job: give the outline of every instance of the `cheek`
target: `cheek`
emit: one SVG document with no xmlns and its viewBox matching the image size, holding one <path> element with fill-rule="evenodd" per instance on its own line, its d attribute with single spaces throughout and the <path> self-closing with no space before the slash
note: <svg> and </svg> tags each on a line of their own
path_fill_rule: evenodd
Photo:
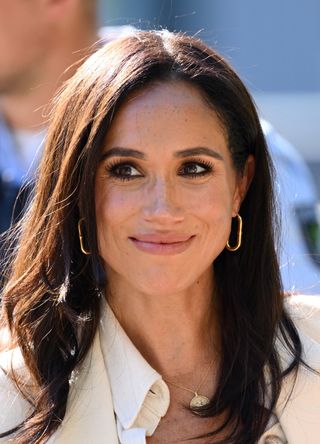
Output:
<svg viewBox="0 0 320 444">
<path fill-rule="evenodd" d="M 220 183 L 209 187 L 205 190 L 204 190 L 192 199 L 193 212 L 200 217 L 210 225 L 217 222 L 231 219 L 234 203 L 233 194 L 234 194 L 227 183 Z"/>
<path fill-rule="evenodd" d="M 205 235 L 204 239 L 206 246 L 213 245 L 220 245 L 223 247 L 228 239 L 230 231 L 232 214 L 231 207 L 226 207 L 222 202 L 216 200 L 210 205 L 209 201 L 207 206 L 206 204 L 202 211 L 198 213 L 198 218 L 200 219 L 203 226 L 203 232 Z"/>
<path fill-rule="evenodd" d="M 194 208 L 193 214 L 199 226 L 197 230 L 200 234 L 202 255 L 203 258 L 208 258 L 208 262 L 212 262 L 221 252 L 225 247 L 230 235 L 233 206 L 232 194 L 224 187 L 219 187 L 219 188 L 202 195 L 198 200 Z"/>
<path fill-rule="evenodd" d="M 99 248 L 101 254 L 104 258 L 108 245 L 108 251 L 114 247 L 122 237 L 122 232 L 125 226 L 125 222 L 136 212 L 139 200 L 135 196 L 121 192 L 121 190 L 116 190 L 111 188 L 110 190 L 96 191 L 96 206 L 95 204 L 96 214 L 97 228 Z"/>
<path fill-rule="evenodd" d="M 102 220 L 110 226 L 114 226 L 121 222 L 123 222 L 134 213 L 137 209 L 139 203 L 139 199 L 133 194 L 128 193 L 124 193 L 120 190 L 116 190 L 111 188 L 111 189 L 98 194 L 96 198 L 96 210 L 97 220 Z"/>
</svg>

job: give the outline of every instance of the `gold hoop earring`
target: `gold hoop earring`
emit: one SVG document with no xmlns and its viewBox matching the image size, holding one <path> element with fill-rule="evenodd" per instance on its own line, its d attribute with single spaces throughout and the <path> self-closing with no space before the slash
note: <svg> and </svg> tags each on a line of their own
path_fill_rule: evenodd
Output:
<svg viewBox="0 0 320 444">
<path fill-rule="evenodd" d="M 90 255 L 92 253 L 86 249 L 84 245 L 84 239 L 82 233 L 81 225 L 85 220 L 86 219 L 82 218 L 78 221 L 78 232 L 79 236 L 80 246 L 82 253 L 86 255 Z"/>
<path fill-rule="evenodd" d="M 229 239 L 226 245 L 227 250 L 232 252 L 236 251 L 240 248 L 242 241 L 242 219 L 240 215 L 238 213 L 236 216 L 238 220 L 237 238 L 237 242 L 235 246 L 231 247 L 229 243 Z"/>
</svg>

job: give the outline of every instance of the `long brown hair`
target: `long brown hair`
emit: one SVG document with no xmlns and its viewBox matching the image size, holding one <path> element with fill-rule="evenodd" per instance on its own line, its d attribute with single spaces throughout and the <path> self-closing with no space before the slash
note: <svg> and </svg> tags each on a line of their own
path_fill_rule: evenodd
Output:
<svg viewBox="0 0 320 444">
<path fill-rule="evenodd" d="M 44 443 L 60 424 L 65 414 L 71 372 L 85 357 L 92 344 L 100 315 L 99 293 L 106 285 L 106 276 L 97 249 L 94 195 L 94 181 L 101 148 L 115 113 L 131 92 L 153 82 L 185 80 L 197 87 L 209 105 L 216 110 L 227 132 L 228 144 L 236 170 L 241 175 L 249 153 L 255 157 L 256 173 L 240 210 L 244 222 L 243 243 L 241 249 L 234 253 L 224 250 L 214 262 L 222 345 L 221 368 L 216 392 L 209 406 L 197 412 L 202 416 L 213 417 L 226 413 L 226 421 L 221 427 L 232 425 L 228 438 L 222 442 L 255 443 L 264 430 L 277 399 L 284 376 L 297 368 L 301 359 L 301 344 L 293 324 L 284 311 L 281 283 L 274 243 L 274 208 L 271 165 L 265 141 L 253 102 L 243 83 L 221 56 L 194 38 L 162 31 L 140 32 L 104 46 L 92 55 L 66 84 L 56 99 L 33 201 L 22 223 L 22 229 L 15 255 L 9 266 L 9 277 L 3 293 L 2 319 L 12 333 L 12 340 L 20 349 L 38 394 L 33 400 L 34 411 L 24 422 L 8 433 L 15 432 L 19 444 Z M 283 373 L 274 343 L 277 331 L 282 335 L 292 355 L 292 364 Z M 92 255 L 86 256 L 81 253 L 76 225 L 81 217 L 90 222 L 86 227 L 86 244 Z M 267 367 L 271 383 L 269 387 L 264 377 Z"/>
</svg>

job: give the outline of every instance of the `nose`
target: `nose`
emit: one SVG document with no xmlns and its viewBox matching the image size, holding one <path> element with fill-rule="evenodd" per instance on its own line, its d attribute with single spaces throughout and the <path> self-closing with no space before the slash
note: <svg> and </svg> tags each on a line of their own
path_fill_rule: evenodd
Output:
<svg viewBox="0 0 320 444">
<path fill-rule="evenodd" d="M 181 202 L 179 204 L 179 198 L 178 191 L 170 181 L 163 178 L 158 178 L 148 189 L 145 198 L 145 202 L 143 206 L 144 217 L 145 221 L 161 225 L 172 225 L 183 221 L 184 217 Z"/>
</svg>

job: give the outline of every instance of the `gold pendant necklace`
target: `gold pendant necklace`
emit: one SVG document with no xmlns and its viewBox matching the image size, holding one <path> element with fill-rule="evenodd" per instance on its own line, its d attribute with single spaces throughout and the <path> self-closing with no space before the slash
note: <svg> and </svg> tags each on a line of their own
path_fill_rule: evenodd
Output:
<svg viewBox="0 0 320 444">
<path fill-rule="evenodd" d="M 191 409 L 204 406 L 209 404 L 210 402 L 210 401 L 206 396 L 202 395 L 199 395 L 196 391 L 195 393 L 194 391 L 195 395 L 191 400 L 189 405 Z"/>
<path fill-rule="evenodd" d="M 191 393 L 194 395 L 191 400 L 189 404 L 190 408 L 193 409 L 205 406 L 209 404 L 210 400 L 207 396 L 199 394 L 199 390 L 205 381 L 211 368 L 211 366 L 210 366 L 204 377 L 201 381 L 197 389 L 195 390 L 185 387 L 173 382 L 166 379 L 164 379 L 164 381 L 171 385 Z"/>
<path fill-rule="evenodd" d="M 198 393 L 198 390 L 196 391 L 190 389 L 186 387 L 180 386 L 180 385 L 168 380 L 164 379 L 164 381 L 171 385 L 191 393 L 194 395 L 191 400 L 189 404 L 190 408 L 192 409 L 204 406 L 209 404 L 210 401 L 208 397 L 205 396 Z"/>
</svg>

